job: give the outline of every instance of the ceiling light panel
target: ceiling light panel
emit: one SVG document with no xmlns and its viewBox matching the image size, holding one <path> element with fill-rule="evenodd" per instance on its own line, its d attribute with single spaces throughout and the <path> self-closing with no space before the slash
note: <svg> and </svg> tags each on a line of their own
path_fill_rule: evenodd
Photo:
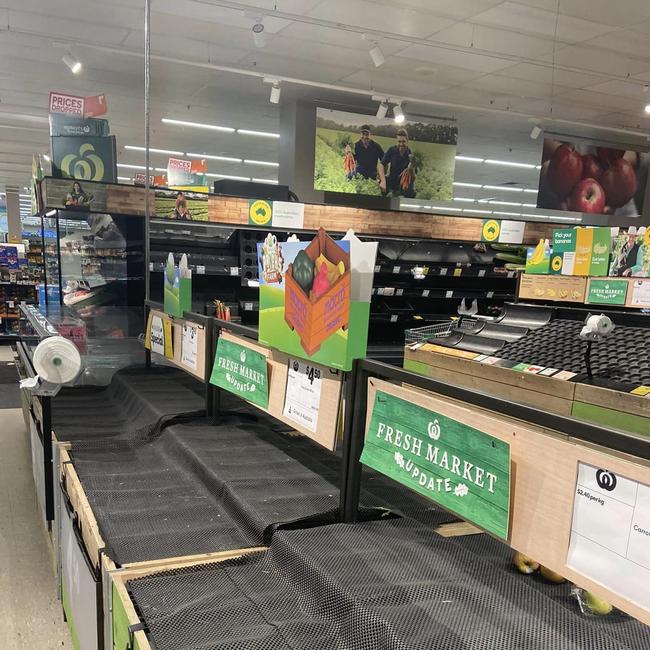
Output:
<svg viewBox="0 0 650 650">
<path fill-rule="evenodd" d="M 212 130 L 229 133 L 235 133 L 235 128 L 205 123 L 195 122 L 170 118 L 162 118 L 162 122 L 166 124 L 185 127 L 201 129 Z"/>
</svg>

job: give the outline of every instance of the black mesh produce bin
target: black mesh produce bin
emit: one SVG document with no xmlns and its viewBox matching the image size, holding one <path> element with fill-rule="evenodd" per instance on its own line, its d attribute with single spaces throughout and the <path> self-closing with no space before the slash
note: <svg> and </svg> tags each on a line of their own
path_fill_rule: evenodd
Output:
<svg viewBox="0 0 650 650">
<path fill-rule="evenodd" d="M 650 628 L 620 614 L 602 618 L 585 616 L 563 586 L 540 589 L 531 578 L 514 573 L 489 556 L 482 557 L 482 548 L 469 548 L 438 536 L 428 528 L 405 518 L 390 521 L 328 526 L 302 531 L 280 531 L 274 536 L 268 552 L 240 559 L 167 572 L 129 581 L 127 585 L 153 646 L 159 650 L 279 650 L 283 649 L 356 650 L 525 650 L 646 650 L 650 645 Z"/>
</svg>

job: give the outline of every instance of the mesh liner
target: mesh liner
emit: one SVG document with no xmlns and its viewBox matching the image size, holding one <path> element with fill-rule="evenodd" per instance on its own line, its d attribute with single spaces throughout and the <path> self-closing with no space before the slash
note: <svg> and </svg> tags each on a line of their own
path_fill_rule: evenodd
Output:
<svg viewBox="0 0 650 650">
<path fill-rule="evenodd" d="M 130 581 L 128 587 L 157 650 L 274 650 L 278 649 L 439 650 L 584 650 L 646 650 L 650 645 L 650 629 L 624 616 L 600 618 L 582 616 L 575 599 L 551 599 L 528 578 L 502 569 L 473 551 L 440 536 L 410 519 L 348 525 L 336 525 L 301 531 L 281 531 L 275 534 L 269 551 L 259 556 L 159 574 Z"/>
<path fill-rule="evenodd" d="M 587 343 L 578 338 L 583 326 L 582 322 L 558 319 L 537 330 L 533 331 L 518 341 L 508 344 L 496 353 L 498 357 L 515 361 L 567 370 L 577 373 L 586 373 L 587 369 L 584 360 Z M 650 385 L 650 359 L 648 355 L 638 354 L 638 350 L 650 348 L 650 328 L 630 327 L 618 325 L 605 343 L 595 343 L 592 348 L 591 361 L 593 374 L 625 384 L 642 385 Z"/>
<path fill-rule="evenodd" d="M 135 434 L 124 434 L 110 440 L 90 441 L 74 444 L 72 452 L 74 464 L 111 556 L 119 564 L 262 545 L 265 531 L 270 525 L 330 511 L 338 506 L 339 461 L 331 454 L 318 450 L 305 439 L 286 436 L 240 416 L 231 416 L 215 427 L 205 420 L 168 426 L 154 440 Z"/>
<path fill-rule="evenodd" d="M 161 366 L 155 366 L 150 368 L 140 367 L 126 368 L 115 373 L 109 386 L 100 388 L 91 387 L 64 388 L 52 401 L 52 425 L 59 442 L 112 437 L 122 433 L 147 430 L 162 417 L 204 408 L 204 398 L 198 391 L 202 388 L 197 381 L 179 369 Z"/>
</svg>

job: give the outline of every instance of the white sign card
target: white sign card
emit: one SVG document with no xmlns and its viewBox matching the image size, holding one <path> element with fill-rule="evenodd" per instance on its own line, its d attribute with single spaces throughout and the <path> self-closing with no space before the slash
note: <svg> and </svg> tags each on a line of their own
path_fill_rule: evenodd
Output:
<svg viewBox="0 0 650 650">
<path fill-rule="evenodd" d="M 645 609 L 650 610 L 650 486 L 629 479 L 600 468 L 579 462 L 573 513 L 572 529 L 567 564 L 571 568 Z"/>
<path fill-rule="evenodd" d="M 312 432 L 316 432 L 320 405 L 322 384 L 321 370 L 302 361 L 297 359 L 290 358 L 288 364 L 288 376 L 284 408 L 283 412 L 284 416 L 301 425 Z"/>
<path fill-rule="evenodd" d="M 198 328 L 189 324 L 185 323 L 182 330 L 182 350 L 181 363 L 193 370 L 196 371 L 198 366 L 197 362 L 198 350 Z"/>
<path fill-rule="evenodd" d="M 632 284 L 632 292 L 631 305 L 635 307 L 650 307 L 650 280 L 635 280 Z"/>
<path fill-rule="evenodd" d="M 272 226 L 279 228 L 302 229 L 304 225 L 304 213 L 305 207 L 304 203 L 277 201 L 273 201 L 272 222 Z"/>
<path fill-rule="evenodd" d="M 165 352 L 164 337 L 164 328 L 162 318 L 159 316 L 153 315 L 151 322 L 150 338 L 151 352 L 159 354 L 164 356 Z"/>
<path fill-rule="evenodd" d="M 497 240 L 501 243 L 521 244 L 523 241 L 526 222 L 522 221 L 511 221 L 505 220 L 501 222 L 500 234 Z"/>
</svg>

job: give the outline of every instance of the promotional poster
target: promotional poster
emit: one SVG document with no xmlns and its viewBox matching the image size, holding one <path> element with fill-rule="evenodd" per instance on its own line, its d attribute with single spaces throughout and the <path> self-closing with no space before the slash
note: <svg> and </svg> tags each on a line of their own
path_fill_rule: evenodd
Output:
<svg viewBox="0 0 650 650">
<path fill-rule="evenodd" d="M 208 193 L 209 189 L 206 173 L 207 171 L 207 165 L 205 160 L 191 160 L 172 158 L 168 159 L 167 174 L 168 184 L 170 188 L 182 191 L 186 190 L 203 193 Z"/>
<path fill-rule="evenodd" d="M 588 144 L 544 139 L 537 208 L 552 209 L 597 214 L 614 214 L 618 216 L 636 217 L 642 214 L 647 182 L 650 154 L 627 150 L 604 147 Z"/>
<path fill-rule="evenodd" d="M 379 119 L 374 116 L 317 108 L 314 188 L 318 190 L 366 195 L 389 196 L 447 201 L 453 199 L 453 186 L 458 128 L 450 123 L 408 122 L 398 125 L 390 118 Z"/>
<path fill-rule="evenodd" d="M 160 218 L 191 221 L 208 221 L 208 195 L 201 193 L 175 190 L 155 189 L 154 211 L 156 218 Z"/>
<path fill-rule="evenodd" d="M 191 311 L 192 307 L 192 274 L 189 268 L 186 254 L 182 255 L 179 265 L 175 265 L 174 256 L 170 251 L 167 261 L 164 273 L 164 310 L 169 316 L 182 317 L 185 311 Z"/>
<path fill-rule="evenodd" d="M 364 358 L 366 353 L 372 277 L 376 255 L 376 244 L 364 244 L 352 234 L 346 235 L 346 239 L 335 241 L 321 228 L 311 242 L 289 241 L 280 243 L 275 234 L 269 234 L 263 242 L 258 244 L 258 268 L 260 283 L 260 306 L 259 341 L 294 356 L 339 369 L 350 370 L 353 358 Z"/>
</svg>

